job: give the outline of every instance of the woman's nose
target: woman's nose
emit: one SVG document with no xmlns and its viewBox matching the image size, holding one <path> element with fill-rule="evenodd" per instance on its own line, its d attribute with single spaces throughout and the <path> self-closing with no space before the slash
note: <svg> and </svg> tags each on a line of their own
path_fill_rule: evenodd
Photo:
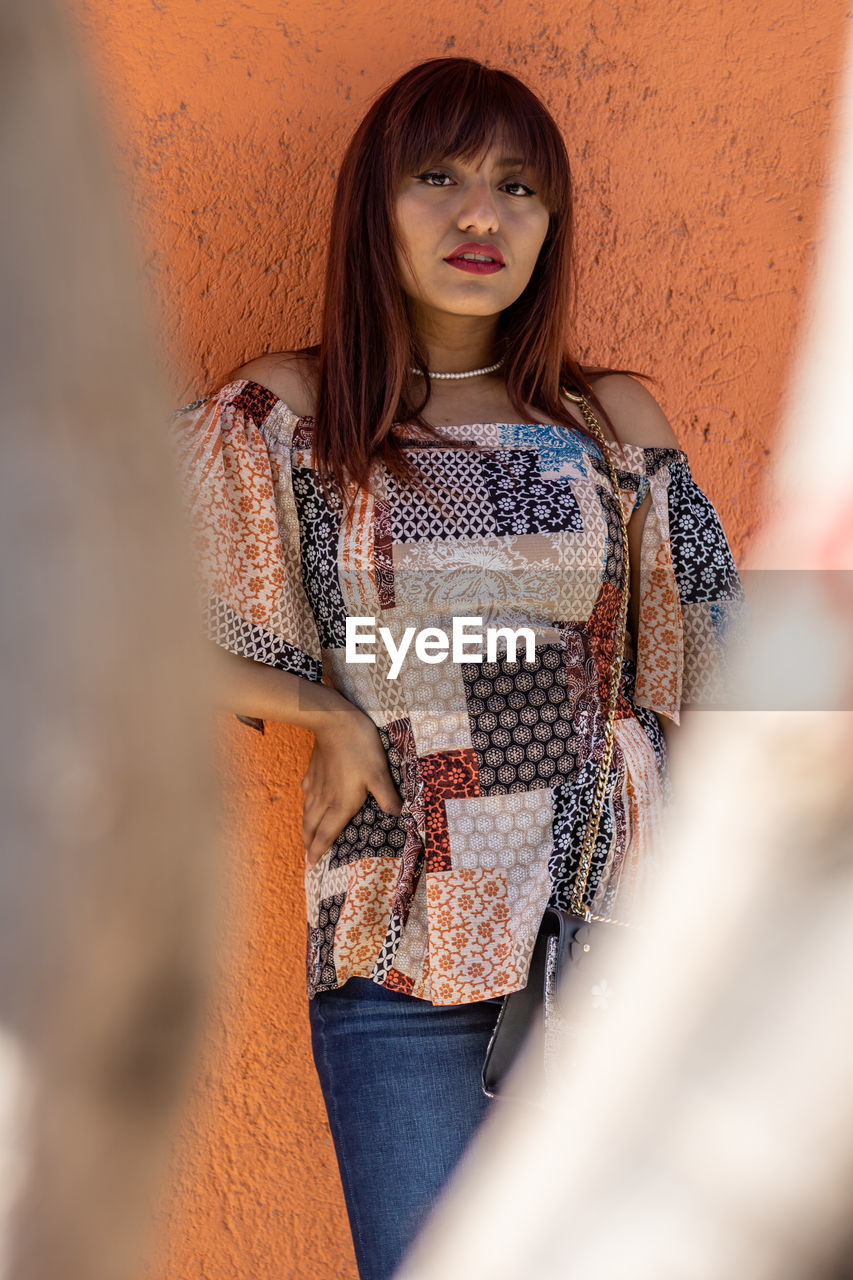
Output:
<svg viewBox="0 0 853 1280">
<path fill-rule="evenodd" d="M 478 184 L 463 193 L 463 198 L 459 209 L 457 223 L 460 230 L 484 233 L 495 233 L 498 229 L 498 213 L 488 184 Z"/>
</svg>

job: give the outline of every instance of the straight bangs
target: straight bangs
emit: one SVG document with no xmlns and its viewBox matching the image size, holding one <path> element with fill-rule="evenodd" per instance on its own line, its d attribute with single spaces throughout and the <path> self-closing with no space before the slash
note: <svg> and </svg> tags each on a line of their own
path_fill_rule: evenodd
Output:
<svg viewBox="0 0 853 1280">
<path fill-rule="evenodd" d="M 544 106 L 524 84 L 509 74 L 465 59 L 437 59 L 422 65 L 399 96 L 389 117 L 384 140 L 387 190 L 393 191 L 402 178 L 444 158 L 475 159 L 497 144 L 507 157 L 516 157 L 535 174 L 542 201 L 553 215 L 565 212 L 570 199 L 568 158 L 562 136 Z"/>
</svg>

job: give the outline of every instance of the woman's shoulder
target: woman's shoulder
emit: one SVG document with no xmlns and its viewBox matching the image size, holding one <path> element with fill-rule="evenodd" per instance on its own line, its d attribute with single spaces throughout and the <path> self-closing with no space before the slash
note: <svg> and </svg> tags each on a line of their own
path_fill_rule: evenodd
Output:
<svg viewBox="0 0 853 1280">
<path fill-rule="evenodd" d="M 314 353 L 298 351 L 287 351 L 263 354 L 232 370 L 227 379 L 228 383 L 244 379 L 252 381 L 268 389 L 298 417 L 310 416 L 315 412 L 318 374 L 318 358 Z"/>
<path fill-rule="evenodd" d="M 598 376 L 592 384 L 596 395 L 610 418 L 621 441 L 639 448 L 681 448 L 673 429 L 657 400 L 643 384 L 629 374 L 613 373 Z"/>
</svg>

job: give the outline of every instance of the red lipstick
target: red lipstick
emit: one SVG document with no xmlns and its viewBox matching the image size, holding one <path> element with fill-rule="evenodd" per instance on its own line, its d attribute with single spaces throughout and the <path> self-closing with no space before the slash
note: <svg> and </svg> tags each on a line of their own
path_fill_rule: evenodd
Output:
<svg viewBox="0 0 853 1280">
<path fill-rule="evenodd" d="M 467 242 L 456 247 L 444 260 L 450 265 L 461 270 L 476 274 L 493 274 L 501 270 L 505 265 L 503 257 L 499 250 L 493 245 L 471 242 Z"/>
</svg>

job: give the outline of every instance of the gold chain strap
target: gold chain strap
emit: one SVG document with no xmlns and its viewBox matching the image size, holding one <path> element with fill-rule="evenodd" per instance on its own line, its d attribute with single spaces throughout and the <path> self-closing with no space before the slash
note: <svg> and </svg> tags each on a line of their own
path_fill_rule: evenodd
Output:
<svg viewBox="0 0 853 1280">
<path fill-rule="evenodd" d="M 586 397 L 581 394 L 563 389 L 567 398 L 578 405 L 600 449 L 608 470 L 616 499 L 621 529 L 623 556 L 623 567 L 621 591 L 615 631 L 616 642 L 612 665 L 610 693 L 605 730 L 605 746 L 580 856 L 579 867 L 570 903 L 571 911 L 587 919 L 622 925 L 626 922 L 594 914 L 583 904 L 595 845 L 598 834 L 606 787 L 613 751 L 615 714 L 623 663 L 630 583 L 628 533 L 617 475 L 613 464 L 609 445 Z"/>
</svg>

